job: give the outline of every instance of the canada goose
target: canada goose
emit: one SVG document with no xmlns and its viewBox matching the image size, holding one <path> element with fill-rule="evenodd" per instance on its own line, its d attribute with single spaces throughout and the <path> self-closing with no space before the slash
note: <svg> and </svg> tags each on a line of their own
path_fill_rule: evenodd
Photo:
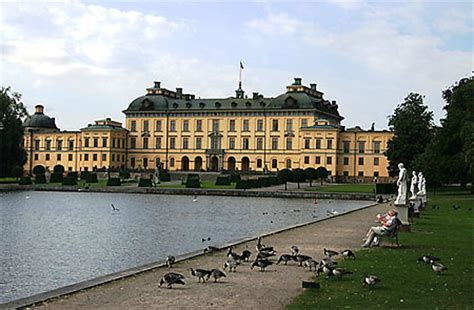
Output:
<svg viewBox="0 0 474 310">
<path fill-rule="evenodd" d="M 381 281 L 378 277 L 373 275 L 369 275 L 369 276 L 363 278 L 362 282 L 363 284 L 363 286 L 367 286 L 372 287 L 376 285 L 376 283 L 381 282 Z"/>
<path fill-rule="evenodd" d="M 242 257 L 238 254 L 234 252 L 233 253 L 232 247 L 229 247 L 227 254 L 227 257 L 231 257 L 235 260 L 242 260 Z"/>
<path fill-rule="evenodd" d="M 194 270 L 193 268 L 188 269 L 190 270 L 192 275 L 198 277 L 198 281 L 199 283 L 202 278 L 203 284 L 205 281 L 205 277 L 210 275 L 211 271 L 210 270 L 198 269 Z"/>
<path fill-rule="evenodd" d="M 261 243 L 261 237 L 258 237 L 256 248 L 257 251 L 260 252 L 276 252 L 272 246 L 266 246 Z"/>
<path fill-rule="evenodd" d="M 220 251 L 220 249 L 216 247 L 213 246 L 210 246 L 206 247 L 203 251 L 204 254 L 211 254 L 215 252 Z"/>
<path fill-rule="evenodd" d="M 171 289 L 173 284 L 179 284 L 183 285 L 186 283 L 183 281 L 184 277 L 182 274 L 171 272 L 166 274 L 160 279 L 160 287 L 164 284 L 166 283 L 168 288 Z"/>
<path fill-rule="evenodd" d="M 337 265 L 337 262 L 334 261 L 330 258 L 323 258 L 320 263 L 320 265 L 321 267 L 326 265 L 331 266 Z"/>
<path fill-rule="evenodd" d="M 227 260 L 224 264 L 223 268 L 224 268 L 225 271 L 228 266 L 230 272 L 234 271 L 235 273 L 237 265 L 239 265 L 239 262 L 232 257 L 230 255 Z"/>
<path fill-rule="evenodd" d="M 334 267 L 332 267 L 328 265 L 321 265 L 323 266 L 319 266 L 316 271 L 316 275 L 319 276 L 321 274 L 325 274 L 327 279 L 333 275 L 332 271 Z"/>
<path fill-rule="evenodd" d="M 244 250 L 241 255 L 240 255 L 243 261 L 248 261 L 252 253 L 252 252 L 248 250 Z"/>
<path fill-rule="evenodd" d="M 303 267 L 306 268 L 308 267 L 311 272 L 313 267 L 316 270 L 318 266 L 318 262 L 312 259 L 308 259 L 303 262 Z"/>
<path fill-rule="evenodd" d="M 176 260 L 175 256 L 167 256 L 166 260 L 166 264 L 168 268 L 172 268 L 172 266 L 175 262 Z"/>
<path fill-rule="evenodd" d="M 336 256 L 340 254 L 336 251 L 329 249 L 324 248 L 323 251 L 325 256 L 329 257 L 330 258 L 334 256 Z"/>
<path fill-rule="evenodd" d="M 343 275 L 352 274 L 354 273 L 343 268 L 335 268 L 332 270 L 332 274 L 338 279 L 341 279 Z"/>
<path fill-rule="evenodd" d="M 260 271 L 265 271 L 265 268 L 273 264 L 274 263 L 266 259 L 262 259 L 260 260 L 256 260 L 253 264 L 252 262 L 251 269 L 252 269 L 256 266 L 260 267 Z"/>
<path fill-rule="evenodd" d="M 349 249 L 347 249 L 343 251 L 342 250 L 341 255 L 342 255 L 344 259 L 355 259 L 355 254 Z"/>
<path fill-rule="evenodd" d="M 292 245 L 294 246 L 291 246 L 292 255 L 297 255 L 299 253 L 299 249 L 298 246 Z"/>
<path fill-rule="evenodd" d="M 446 266 L 440 263 L 434 262 L 433 261 L 431 266 L 433 271 L 434 271 L 438 274 L 448 269 Z"/>
<path fill-rule="evenodd" d="M 287 262 L 293 260 L 294 260 L 294 256 L 292 255 L 286 254 L 282 254 L 279 258 L 276 264 L 278 265 L 279 263 L 283 261 L 286 266 L 287 264 Z"/>
<path fill-rule="evenodd" d="M 426 264 L 431 264 L 433 262 L 441 260 L 437 257 L 430 255 L 424 255 L 417 259 L 417 263 L 424 262 Z"/>
<path fill-rule="evenodd" d="M 268 252 L 262 251 L 257 254 L 256 260 L 267 259 L 269 257 L 274 256 L 276 255 L 272 252 Z"/>
<path fill-rule="evenodd" d="M 298 255 L 294 255 L 293 258 L 295 261 L 299 262 L 299 266 L 302 266 L 302 263 L 307 260 L 312 259 L 312 257 L 307 255 L 297 254 Z"/>
<path fill-rule="evenodd" d="M 226 277 L 226 274 L 220 270 L 218 269 L 212 269 L 208 275 L 207 274 L 207 279 L 208 281 L 211 276 L 214 278 L 214 282 L 217 282 L 217 278 L 218 279 L 222 277 Z"/>
</svg>

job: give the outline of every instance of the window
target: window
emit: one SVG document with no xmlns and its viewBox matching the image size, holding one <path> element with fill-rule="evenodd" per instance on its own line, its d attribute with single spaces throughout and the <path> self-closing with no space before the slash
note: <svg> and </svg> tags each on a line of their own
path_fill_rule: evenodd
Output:
<svg viewBox="0 0 474 310">
<path fill-rule="evenodd" d="M 344 171 L 343 174 L 343 176 L 349 176 L 349 172 L 348 171 Z"/>
<path fill-rule="evenodd" d="M 46 140 L 46 148 L 45 146 L 46 150 L 50 150 L 51 148 L 51 140 Z"/>
<path fill-rule="evenodd" d="M 136 131 L 136 121 L 134 120 L 132 120 L 130 124 L 131 126 L 131 130 L 132 132 Z"/>
<path fill-rule="evenodd" d="M 202 120 L 196 120 L 196 131 L 201 132 L 202 130 Z"/>
<path fill-rule="evenodd" d="M 114 161 L 115 161 L 115 154 L 112 154 L 111 156 L 111 160 Z M 118 156 L 117 155 L 117 157 L 118 157 Z"/>
<path fill-rule="evenodd" d="M 112 138 L 112 148 L 115 148 L 117 144 L 116 145 L 117 142 L 115 138 Z"/>
<path fill-rule="evenodd" d="M 332 157 L 330 156 L 326 158 L 326 164 L 328 165 L 332 165 Z"/>
<path fill-rule="evenodd" d="M 349 158 L 348 157 L 344 157 L 343 160 L 343 165 L 347 166 L 348 164 L 349 166 Z"/>
<path fill-rule="evenodd" d="M 293 131 L 292 126 L 293 128 L 293 123 L 292 119 L 287 119 L 286 124 L 286 130 L 290 132 Z"/>
<path fill-rule="evenodd" d="M 343 153 L 347 154 L 350 153 L 350 141 L 343 141 Z"/>
<path fill-rule="evenodd" d="M 258 119 L 257 122 L 257 129 L 255 130 L 262 132 L 260 131 L 264 131 L 263 128 L 263 121 L 262 119 Z"/>
<path fill-rule="evenodd" d="M 98 138 L 93 138 L 93 145 L 94 147 L 98 147 Z"/>
<path fill-rule="evenodd" d="M 248 132 L 249 130 L 249 120 L 243 120 L 243 131 Z"/>
<path fill-rule="evenodd" d="M 170 130 L 171 132 L 175 132 L 176 130 L 176 120 L 170 120 Z"/>
<path fill-rule="evenodd" d="M 374 141 L 373 144 L 373 153 L 379 154 L 380 152 L 380 143 L 381 145 L 380 141 Z"/>
<path fill-rule="evenodd" d="M 379 164 L 379 159 L 380 158 L 376 157 L 374 159 L 374 166 L 378 166 Z"/>
<path fill-rule="evenodd" d="M 292 138 L 287 138 L 286 141 L 286 148 L 287 150 L 291 150 L 292 148 Z"/>
<path fill-rule="evenodd" d="M 286 162 L 286 167 L 287 169 L 291 169 L 291 165 L 292 165 L 291 159 L 287 159 Z"/>
<path fill-rule="evenodd" d="M 133 136 L 130 140 L 130 147 L 131 149 L 135 149 L 136 147 L 136 138 L 134 137 Z"/>
<path fill-rule="evenodd" d="M 97 161 L 97 154 L 93 154 L 92 157 L 92 159 L 93 161 Z"/>
<path fill-rule="evenodd" d="M 39 160 L 39 154 L 36 154 L 35 152 L 34 156 L 34 160 Z"/>
<path fill-rule="evenodd" d="M 155 148 L 157 149 L 161 149 L 162 139 L 161 137 L 156 137 L 155 141 L 156 143 Z"/>
<path fill-rule="evenodd" d="M 215 136 L 214 136 L 212 137 L 211 138 L 211 149 L 215 149 L 216 150 L 220 148 L 220 138 L 219 138 Z"/>
<path fill-rule="evenodd" d="M 102 140 L 102 147 L 107 147 L 107 137 L 103 137 Z"/>
<path fill-rule="evenodd" d="M 68 148 L 69 150 L 73 150 L 74 148 L 74 140 L 69 140 L 68 143 Z"/>
<path fill-rule="evenodd" d="M 310 163 L 310 159 L 309 156 L 305 156 L 304 159 L 304 164 L 309 164 Z"/>
<path fill-rule="evenodd" d="M 263 138 L 257 138 L 257 141 L 256 146 L 257 150 L 262 150 L 263 148 Z"/>
<path fill-rule="evenodd" d="M 143 138 L 143 149 L 148 149 L 148 140 L 149 142 L 148 138 L 144 137 L 146 138 Z"/>
<path fill-rule="evenodd" d="M 257 168 L 262 168 L 262 159 L 257 159 L 257 163 L 255 164 L 257 164 Z"/>
<path fill-rule="evenodd" d="M 131 158 L 131 167 L 134 168 L 135 166 L 135 158 Z"/>
<path fill-rule="evenodd" d="M 364 165 L 364 158 L 363 157 L 359 157 L 358 160 L 358 165 Z"/>
<path fill-rule="evenodd" d="M 272 169 L 277 169 L 278 168 L 278 164 L 277 159 L 272 159 Z"/>
<path fill-rule="evenodd" d="M 235 120 L 230 120 L 229 123 L 229 131 L 231 132 L 235 132 Z"/>
<path fill-rule="evenodd" d="M 188 132 L 189 130 L 189 120 L 183 120 L 183 130 L 184 132 Z"/>
<path fill-rule="evenodd" d="M 149 130 L 149 122 L 148 120 L 144 120 L 143 123 L 143 130 L 141 131 L 145 132 L 148 132 Z"/>
<path fill-rule="evenodd" d="M 72 154 L 68 154 L 68 161 L 72 161 L 73 159 L 73 155 Z"/>
<path fill-rule="evenodd" d="M 155 127 L 155 131 L 162 131 L 162 121 L 160 120 L 156 120 Z"/>
<path fill-rule="evenodd" d="M 201 149 L 202 147 L 202 139 L 201 137 L 197 137 L 196 140 L 195 150 L 196 149 Z"/>
<path fill-rule="evenodd" d="M 243 142 L 242 147 L 244 150 L 248 150 L 249 148 L 249 139 L 247 138 L 243 138 Z"/>
<path fill-rule="evenodd" d="M 84 160 L 87 161 L 89 160 L 89 154 L 84 154 Z"/>
<path fill-rule="evenodd" d="M 219 119 L 213 119 L 212 122 L 212 129 L 214 132 L 218 132 L 219 130 Z"/>
<path fill-rule="evenodd" d="M 84 139 L 84 147 L 89 147 L 89 140 L 91 140 L 87 137 L 85 138 Z"/>
<path fill-rule="evenodd" d="M 169 148 L 171 149 L 175 149 L 176 147 L 176 139 L 175 137 L 171 137 L 170 140 L 170 144 Z"/>
<path fill-rule="evenodd" d="M 379 177 L 379 172 L 378 171 L 374 171 L 373 175 L 374 173 L 374 177 Z"/>
<path fill-rule="evenodd" d="M 174 167 L 175 163 L 175 162 L 174 158 L 171 158 L 170 161 L 170 167 Z"/>
<path fill-rule="evenodd" d="M 333 147 L 333 140 L 332 139 L 328 139 L 327 142 L 327 149 L 332 149 Z"/>
<path fill-rule="evenodd" d="M 321 149 L 321 139 L 316 139 L 316 149 Z"/>
<path fill-rule="evenodd" d="M 144 157 L 146 158 L 143 158 L 143 163 L 145 170 L 148 166 L 148 158 Z"/>
<path fill-rule="evenodd" d="M 275 119 L 273 120 L 272 121 L 272 131 L 277 131 L 279 130 L 278 121 L 279 120 Z"/>
<path fill-rule="evenodd" d="M 304 147 L 305 149 L 309 149 L 310 147 L 310 139 L 305 139 L 304 142 Z"/>
<path fill-rule="evenodd" d="M 321 157 L 320 156 L 316 156 L 315 159 L 315 163 L 317 164 L 321 164 Z"/>
<path fill-rule="evenodd" d="M 57 161 L 61 161 L 61 154 L 57 154 Z"/>
<path fill-rule="evenodd" d="M 45 156 L 45 160 L 48 161 L 50 160 L 50 154 L 46 154 Z"/>
<path fill-rule="evenodd" d="M 188 149 L 189 147 L 189 140 L 186 136 L 184 139 L 183 137 L 182 144 L 182 148 L 184 149 Z"/>
<path fill-rule="evenodd" d="M 107 159 L 107 154 L 102 154 L 102 161 L 106 161 Z"/>
<path fill-rule="evenodd" d="M 365 151 L 365 142 L 361 141 L 363 142 L 358 142 L 358 152 L 360 153 L 364 153 Z"/>
<path fill-rule="evenodd" d="M 277 150 L 278 148 L 278 138 L 274 137 L 272 139 L 272 150 Z"/>
<path fill-rule="evenodd" d="M 363 171 L 359 171 L 358 173 L 358 177 L 359 176 L 363 177 L 364 176 L 364 172 Z"/>
<path fill-rule="evenodd" d="M 34 148 L 35 150 L 39 150 L 40 148 L 40 140 L 35 140 L 34 145 L 35 145 Z"/>
<path fill-rule="evenodd" d="M 229 149 L 235 149 L 235 138 L 231 137 L 230 139 L 229 137 Z"/>
<path fill-rule="evenodd" d="M 58 151 L 62 150 L 62 142 L 64 141 L 60 140 L 57 140 L 56 142 L 57 146 L 56 144 L 56 148 Z"/>
<path fill-rule="evenodd" d="M 306 119 L 302 119 L 301 122 L 301 127 L 307 127 L 308 125 L 308 120 Z"/>
</svg>

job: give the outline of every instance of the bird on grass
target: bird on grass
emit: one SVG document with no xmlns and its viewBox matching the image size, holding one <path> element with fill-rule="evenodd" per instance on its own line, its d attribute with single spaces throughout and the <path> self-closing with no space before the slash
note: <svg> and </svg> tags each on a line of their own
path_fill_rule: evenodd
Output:
<svg viewBox="0 0 474 310">
<path fill-rule="evenodd" d="M 300 264 L 298 265 L 301 266 L 303 265 L 301 264 L 305 261 L 312 259 L 312 257 L 307 255 L 299 254 L 295 255 L 294 254 L 293 259 Z"/>
<path fill-rule="evenodd" d="M 369 276 L 363 278 L 362 281 L 363 286 L 373 287 L 378 283 L 382 281 L 378 278 L 379 277 L 373 275 L 369 275 Z"/>
<path fill-rule="evenodd" d="M 171 272 L 166 274 L 160 279 L 160 288 L 163 284 L 167 284 L 167 286 L 170 290 L 172 287 L 172 285 L 177 284 L 178 284 L 184 285 L 186 283 L 183 281 L 184 277 L 182 274 L 173 272 Z"/>
<path fill-rule="evenodd" d="M 339 254 L 339 252 L 329 249 L 324 248 L 323 251 L 324 255 L 330 258 L 334 256 L 340 255 Z"/>
<path fill-rule="evenodd" d="M 260 271 L 265 271 L 265 268 L 273 264 L 273 262 L 266 259 L 259 259 L 261 260 L 257 260 L 252 263 L 251 267 L 252 271 L 255 266 L 260 267 Z"/>
<path fill-rule="evenodd" d="M 425 255 L 423 256 L 422 256 L 417 259 L 417 263 L 424 262 L 422 263 L 428 264 L 432 264 L 432 262 L 435 262 L 440 260 L 439 258 L 431 255 Z"/>
<path fill-rule="evenodd" d="M 331 258 L 327 257 L 321 260 L 320 265 L 321 267 L 326 265 L 331 266 L 337 265 L 337 262 L 333 261 Z"/>
<path fill-rule="evenodd" d="M 431 266 L 433 271 L 437 273 L 438 274 L 442 273 L 443 272 L 448 269 L 446 266 L 438 262 L 435 262 L 433 261 Z"/>
<path fill-rule="evenodd" d="M 231 248 L 230 246 L 227 253 L 227 257 L 231 258 L 237 261 L 241 261 L 242 259 L 241 255 L 240 255 L 237 253 L 233 252 L 232 246 Z"/>
<path fill-rule="evenodd" d="M 200 282 L 202 278 L 203 284 L 205 281 L 205 277 L 208 277 L 209 279 L 209 274 L 210 276 L 211 272 L 210 270 L 198 269 L 194 270 L 193 268 L 189 268 L 190 271 L 193 276 L 198 277 L 198 282 Z"/>
<path fill-rule="evenodd" d="M 217 279 L 224 277 L 226 277 L 226 274 L 220 270 L 218 269 L 212 269 L 208 275 L 207 274 L 207 279 L 208 281 L 210 277 L 212 277 L 214 278 L 214 282 L 217 282 Z"/>
<path fill-rule="evenodd" d="M 355 254 L 349 249 L 347 249 L 343 251 L 342 250 L 341 255 L 342 255 L 344 259 L 355 259 Z"/>
<path fill-rule="evenodd" d="M 167 256 L 166 260 L 166 264 L 168 268 L 172 268 L 172 267 L 176 260 L 175 256 Z"/>
<path fill-rule="evenodd" d="M 332 268 L 332 273 L 337 279 L 341 279 L 343 275 L 353 274 L 353 272 L 345 269 L 343 268 L 334 268 L 333 270 Z"/>
<path fill-rule="evenodd" d="M 312 259 L 308 259 L 303 262 L 303 267 L 305 268 L 309 268 L 309 269 L 311 272 L 314 267 L 314 270 L 316 270 L 318 266 L 318 262 Z"/>
</svg>

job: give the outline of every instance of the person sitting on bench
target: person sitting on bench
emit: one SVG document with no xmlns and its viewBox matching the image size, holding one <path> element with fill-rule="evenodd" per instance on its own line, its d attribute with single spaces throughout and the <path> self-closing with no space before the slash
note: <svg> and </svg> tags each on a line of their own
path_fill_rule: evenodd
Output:
<svg viewBox="0 0 474 310">
<path fill-rule="evenodd" d="M 389 216 L 378 217 L 378 218 L 382 224 L 381 226 L 374 226 L 370 228 L 367 235 L 367 239 L 363 245 L 362 243 L 362 247 L 370 247 L 372 244 L 377 246 L 379 242 L 379 236 L 386 235 L 394 231 L 399 224 L 399 221 L 397 217 L 398 214 L 396 210 L 391 210 L 386 214 Z M 378 240 L 373 244 L 375 237 Z"/>
</svg>

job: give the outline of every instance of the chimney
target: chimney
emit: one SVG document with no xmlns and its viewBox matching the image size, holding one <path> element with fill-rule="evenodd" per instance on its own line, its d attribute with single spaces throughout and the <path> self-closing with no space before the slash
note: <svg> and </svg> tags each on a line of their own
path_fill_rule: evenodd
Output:
<svg viewBox="0 0 474 310">
<path fill-rule="evenodd" d="M 293 85 L 296 86 L 300 86 L 302 81 L 302 78 L 295 77 L 294 80 L 294 81 Z"/>
<path fill-rule="evenodd" d="M 254 101 L 256 99 L 258 99 L 258 94 L 259 96 L 258 92 L 253 92 L 253 97 Z"/>
<path fill-rule="evenodd" d="M 35 114 L 44 114 L 44 106 L 42 105 L 36 105 L 35 108 Z"/>
<path fill-rule="evenodd" d="M 311 90 L 317 90 L 317 84 L 315 83 L 311 83 L 310 86 Z"/>
<path fill-rule="evenodd" d="M 332 100 L 332 105 L 336 105 L 336 100 Z"/>
<path fill-rule="evenodd" d="M 182 95 L 182 93 L 183 89 L 181 88 L 176 88 L 176 92 L 178 95 Z"/>
<path fill-rule="evenodd" d="M 159 81 L 155 81 L 154 84 L 154 88 L 158 89 L 161 88 L 160 84 L 162 83 Z"/>
</svg>

